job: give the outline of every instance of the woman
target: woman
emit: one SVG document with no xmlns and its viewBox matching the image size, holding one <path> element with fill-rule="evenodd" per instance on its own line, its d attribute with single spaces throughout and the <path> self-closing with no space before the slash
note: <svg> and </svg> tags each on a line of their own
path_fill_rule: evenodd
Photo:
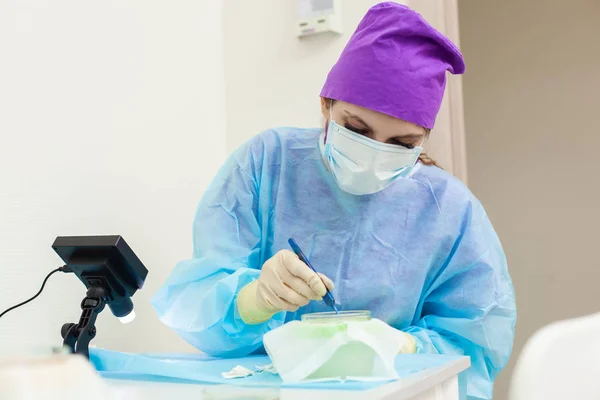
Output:
<svg viewBox="0 0 600 400">
<path fill-rule="evenodd" d="M 481 205 L 461 182 L 432 164 L 423 156 L 421 147 L 434 123 L 445 88 L 446 71 L 462 73 L 465 67 L 459 49 L 411 10 L 395 3 L 382 3 L 369 10 L 328 76 L 321 95 L 321 110 L 326 121 L 324 129 L 309 130 L 289 128 L 266 131 L 245 144 L 228 159 L 202 198 L 194 224 L 194 258 L 180 263 L 153 301 L 162 321 L 199 349 L 217 356 L 243 356 L 262 349 L 262 337 L 266 332 L 310 312 L 329 310 L 320 300 L 328 286 L 343 310 L 365 309 L 398 330 L 399 335 L 409 340 L 401 352 L 421 352 L 469 355 L 473 364 L 467 374 L 469 398 L 490 399 L 495 376 L 505 366 L 511 351 L 516 313 L 513 291 L 501 245 Z M 322 276 L 318 276 L 286 248 L 289 237 L 295 238 Z"/>
</svg>

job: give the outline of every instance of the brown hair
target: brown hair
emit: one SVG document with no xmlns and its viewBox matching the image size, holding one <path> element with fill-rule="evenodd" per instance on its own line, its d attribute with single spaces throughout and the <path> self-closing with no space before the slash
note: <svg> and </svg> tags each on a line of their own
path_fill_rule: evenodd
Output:
<svg viewBox="0 0 600 400">
<path fill-rule="evenodd" d="M 430 166 L 435 166 L 439 168 L 441 168 L 437 163 L 437 162 L 428 156 L 425 152 L 421 152 L 419 156 L 419 160 L 422 164 Z M 334 105 L 333 104 L 336 100 L 328 98 L 324 98 L 330 105 Z M 426 137 L 428 137 L 432 129 L 424 128 L 426 132 Z"/>
</svg>

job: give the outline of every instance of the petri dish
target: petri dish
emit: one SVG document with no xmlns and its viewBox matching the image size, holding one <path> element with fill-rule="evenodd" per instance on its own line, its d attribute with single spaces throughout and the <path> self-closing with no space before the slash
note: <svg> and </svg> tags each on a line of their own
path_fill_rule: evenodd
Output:
<svg viewBox="0 0 600 400">
<path fill-rule="evenodd" d="M 336 312 L 326 312 L 303 314 L 301 318 L 301 322 L 320 323 L 344 322 L 355 321 L 367 321 L 371 319 L 371 312 L 367 310 L 358 310 L 352 311 L 340 311 L 338 315 Z"/>
</svg>

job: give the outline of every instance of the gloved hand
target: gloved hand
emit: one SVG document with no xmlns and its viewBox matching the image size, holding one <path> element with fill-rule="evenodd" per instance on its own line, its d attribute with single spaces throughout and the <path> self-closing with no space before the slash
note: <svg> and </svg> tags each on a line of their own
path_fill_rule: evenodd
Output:
<svg viewBox="0 0 600 400">
<path fill-rule="evenodd" d="M 399 335 L 399 347 L 398 354 L 412 354 L 416 353 L 416 339 L 411 335 L 407 333 L 402 331 L 398 331 Z"/>
<path fill-rule="evenodd" d="M 264 263 L 259 278 L 255 281 L 242 288 L 237 298 L 238 311 L 243 321 L 248 324 L 256 324 L 264 322 L 280 311 L 295 311 L 300 307 L 306 305 L 312 300 L 321 300 L 326 293 L 326 285 L 329 290 L 333 290 L 334 284 L 329 278 L 322 274 L 315 273 L 292 252 L 287 250 L 281 250 L 270 259 Z"/>
</svg>

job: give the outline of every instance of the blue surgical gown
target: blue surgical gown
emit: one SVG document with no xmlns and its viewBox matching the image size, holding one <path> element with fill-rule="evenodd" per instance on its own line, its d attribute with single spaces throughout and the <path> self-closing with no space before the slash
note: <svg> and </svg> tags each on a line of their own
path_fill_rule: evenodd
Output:
<svg viewBox="0 0 600 400">
<path fill-rule="evenodd" d="M 460 181 L 437 167 L 420 165 L 411 177 L 400 179 L 384 190 L 371 195 L 355 196 L 341 190 L 323 162 L 318 146 L 320 130 L 283 128 L 266 131 L 250 140 L 231 155 L 204 194 L 199 205 L 193 227 L 193 257 L 179 263 L 152 301 L 162 321 L 199 350 L 215 356 L 238 357 L 261 351 L 263 334 L 306 313 L 328 311 L 325 303 L 314 301 L 295 312 L 281 312 L 263 324 L 247 325 L 242 320 L 236 307 L 236 296 L 245 285 L 258 278 L 262 264 L 280 250 L 288 249 L 287 240 L 294 237 L 317 270 L 329 276 L 335 283 L 334 296 L 344 310 L 368 309 L 376 317 L 416 337 L 418 352 L 469 355 L 473 364 L 467 373 L 467 393 L 470 399 L 491 399 L 494 378 L 506 364 L 512 349 L 516 312 L 513 288 L 500 242 L 481 204 Z"/>
</svg>

